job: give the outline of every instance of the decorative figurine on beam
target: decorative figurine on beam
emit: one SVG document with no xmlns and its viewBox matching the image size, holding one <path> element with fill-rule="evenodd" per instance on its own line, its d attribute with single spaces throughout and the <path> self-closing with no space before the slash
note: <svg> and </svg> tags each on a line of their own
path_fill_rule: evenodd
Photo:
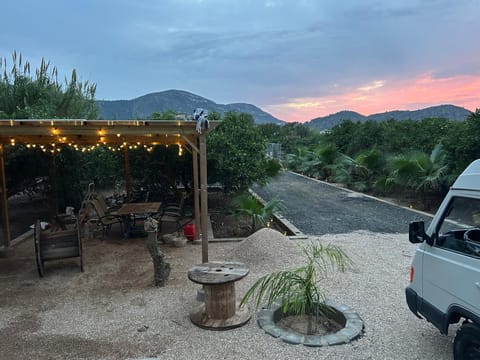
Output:
<svg viewBox="0 0 480 360">
<path fill-rule="evenodd" d="M 208 117 L 208 111 L 201 108 L 196 108 L 193 114 L 193 119 L 197 122 L 196 129 L 199 134 L 201 134 L 203 130 L 207 130 L 209 126 Z"/>
</svg>

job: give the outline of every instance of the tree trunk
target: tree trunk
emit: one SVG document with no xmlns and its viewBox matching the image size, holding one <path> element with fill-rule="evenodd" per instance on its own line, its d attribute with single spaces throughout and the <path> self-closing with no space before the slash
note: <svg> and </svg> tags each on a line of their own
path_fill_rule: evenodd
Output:
<svg viewBox="0 0 480 360">
<path fill-rule="evenodd" d="M 148 235 L 146 241 L 146 245 L 149 252 L 152 258 L 154 269 L 154 280 L 155 286 L 161 287 L 165 286 L 169 276 L 171 268 L 169 263 L 165 262 L 164 258 L 164 254 L 158 249 L 157 238 L 157 231 L 148 231 Z"/>
</svg>

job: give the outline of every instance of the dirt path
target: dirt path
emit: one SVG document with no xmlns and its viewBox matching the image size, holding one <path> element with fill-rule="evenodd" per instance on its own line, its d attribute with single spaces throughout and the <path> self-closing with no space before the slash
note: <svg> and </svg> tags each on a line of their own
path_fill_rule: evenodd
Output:
<svg viewBox="0 0 480 360">
<path fill-rule="evenodd" d="M 431 221 L 431 217 L 403 208 L 389 204 L 361 194 L 352 192 L 339 188 L 299 175 L 289 172 L 285 172 L 264 187 L 255 186 L 253 190 L 267 201 L 273 198 L 281 199 L 288 207 L 282 214 L 302 231 L 307 234 L 323 235 L 328 233 L 333 234 L 348 233 L 360 230 L 383 233 L 407 233 L 409 222 L 416 220 L 424 220 L 427 224 Z"/>
</svg>

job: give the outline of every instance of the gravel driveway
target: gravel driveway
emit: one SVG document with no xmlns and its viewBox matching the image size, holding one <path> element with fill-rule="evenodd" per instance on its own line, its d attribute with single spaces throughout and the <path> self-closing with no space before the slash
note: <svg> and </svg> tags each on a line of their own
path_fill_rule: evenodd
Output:
<svg viewBox="0 0 480 360">
<path fill-rule="evenodd" d="M 271 272 L 304 265 L 299 245 L 314 241 L 339 244 L 354 260 L 353 268 L 322 281 L 320 286 L 333 301 L 348 305 L 358 312 L 365 324 L 364 335 L 348 344 L 318 348 L 289 345 L 264 333 L 258 326 L 253 315 L 252 320 L 241 328 L 217 332 L 200 329 L 191 323 L 188 315 L 198 304 L 196 297 L 198 286 L 187 279 L 187 272 L 192 265 L 201 262 L 201 246 L 193 244 L 178 248 L 161 245 L 173 270 L 166 288 L 154 288 L 151 259 L 142 239 L 118 240 L 114 238 L 104 240 L 94 239 L 84 241 L 85 272 L 80 274 L 76 259 L 48 264 L 46 278 L 39 279 L 36 272 L 32 239 L 25 241 L 0 260 L 0 359 L 188 359 L 305 359 L 404 360 L 419 359 L 452 360 L 452 341 L 454 332 L 444 336 L 428 322 L 416 318 L 408 309 L 405 302 L 404 289 L 407 284 L 409 269 L 416 246 L 407 242 L 407 222 L 422 217 L 416 213 L 341 190 L 291 174 L 287 173 L 263 190 L 266 198 L 274 193 L 289 203 L 286 217 L 306 233 L 312 234 L 305 240 L 289 240 L 273 229 L 261 229 L 242 242 L 214 243 L 209 244 L 209 259 L 242 261 L 250 268 L 250 274 L 236 284 L 237 296 L 241 297 L 252 283 L 261 276 Z"/>
<path fill-rule="evenodd" d="M 349 233 L 353 231 L 363 230 L 384 233 L 408 233 L 408 223 L 414 220 L 424 220 L 427 224 L 431 221 L 431 217 L 425 214 L 389 204 L 365 195 L 336 187 L 304 176 L 289 172 L 285 172 L 263 187 L 256 186 L 252 189 L 266 201 L 276 197 L 284 202 L 286 209 L 283 213 L 285 217 L 304 233 L 317 235 Z"/>
</svg>

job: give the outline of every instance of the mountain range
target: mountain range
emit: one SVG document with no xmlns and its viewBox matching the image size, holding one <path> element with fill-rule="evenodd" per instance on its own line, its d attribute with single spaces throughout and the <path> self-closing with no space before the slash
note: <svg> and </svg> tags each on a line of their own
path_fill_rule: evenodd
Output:
<svg viewBox="0 0 480 360">
<path fill-rule="evenodd" d="M 210 100 L 183 90 L 168 90 L 166 91 L 152 93 L 130 100 L 105 100 L 97 101 L 102 117 L 107 120 L 122 119 L 148 118 L 154 112 L 163 112 L 168 110 L 172 110 L 176 112 L 191 115 L 196 108 L 202 108 L 211 111 L 215 111 L 223 114 L 228 111 L 246 112 L 253 116 L 256 124 L 272 123 L 281 124 L 285 123 L 253 105 L 245 103 L 218 104 Z"/>
<path fill-rule="evenodd" d="M 219 104 L 198 95 L 182 90 L 167 90 L 161 92 L 151 93 L 129 100 L 103 100 L 97 101 L 102 117 L 109 120 L 122 119 L 148 118 L 154 112 L 161 112 L 172 110 L 179 113 L 190 114 L 197 108 L 202 108 L 211 111 L 216 111 L 222 114 L 229 111 L 245 112 L 251 114 L 257 124 L 273 123 L 278 124 L 286 123 L 254 105 L 245 103 Z M 345 120 L 364 122 L 368 120 L 381 121 L 392 119 L 399 120 L 404 120 L 408 119 L 419 120 L 429 117 L 447 118 L 453 120 L 464 120 L 471 112 L 464 108 L 452 105 L 440 105 L 413 111 L 390 111 L 367 116 L 351 111 L 342 111 L 326 116 L 313 119 L 304 124 L 319 130 L 329 129 Z"/>
<path fill-rule="evenodd" d="M 472 113 L 464 108 L 453 105 L 440 105 L 412 111 L 405 110 L 403 111 L 397 110 L 365 116 L 359 113 L 351 111 L 341 111 L 337 113 L 326 116 L 313 119 L 306 124 L 318 130 L 326 130 L 346 120 L 350 120 L 354 122 L 364 122 L 368 120 L 379 121 L 384 121 L 392 119 L 397 120 L 421 120 L 425 118 L 446 118 L 452 120 L 463 120 Z"/>
</svg>

